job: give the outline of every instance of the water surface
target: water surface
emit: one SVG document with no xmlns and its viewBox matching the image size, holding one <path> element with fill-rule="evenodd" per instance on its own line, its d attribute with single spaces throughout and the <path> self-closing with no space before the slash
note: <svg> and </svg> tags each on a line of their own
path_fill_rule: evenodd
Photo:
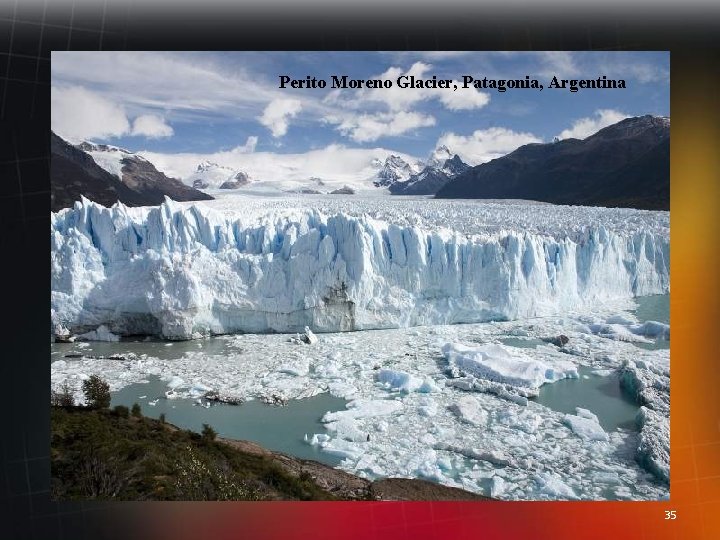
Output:
<svg viewBox="0 0 720 540">
<path fill-rule="evenodd" d="M 335 466 L 340 463 L 341 458 L 322 452 L 304 441 L 304 434 L 327 433 L 320 420 L 326 412 L 344 410 L 347 401 L 326 393 L 299 400 L 291 400 L 283 407 L 271 406 L 257 400 L 248 401 L 240 405 L 214 404 L 208 408 L 198 405 L 194 399 L 165 399 L 166 383 L 156 377 L 150 377 L 149 382 L 130 385 L 112 394 L 111 406 L 122 405 L 130 407 L 135 403 L 140 404 L 143 415 L 154 418 L 164 413 L 167 421 L 179 427 L 197 432 L 202 431 L 203 424 L 209 424 L 221 437 L 253 441 L 268 449 L 279 451 L 303 459 L 309 459 Z"/>
</svg>

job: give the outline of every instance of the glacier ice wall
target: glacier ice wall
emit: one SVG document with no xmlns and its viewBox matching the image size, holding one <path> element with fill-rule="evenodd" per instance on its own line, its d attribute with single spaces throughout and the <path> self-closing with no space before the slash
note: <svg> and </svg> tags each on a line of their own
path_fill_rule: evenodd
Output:
<svg viewBox="0 0 720 540">
<path fill-rule="evenodd" d="M 128 208 L 119 203 L 109 209 L 85 199 L 51 216 L 52 320 L 78 333 L 104 324 L 118 334 L 155 334 L 171 339 L 186 339 L 198 334 L 241 332 L 296 332 L 307 326 L 322 332 L 470 322 L 549 315 L 571 309 L 583 309 L 606 300 L 667 292 L 669 288 L 669 238 L 666 230 L 609 230 L 601 224 L 588 227 L 583 235 L 546 235 L 518 230 L 474 235 L 448 230 L 424 230 L 414 227 L 402 227 L 365 216 L 356 217 L 340 212 L 329 216 L 310 210 L 280 213 L 251 221 L 229 217 L 201 205 L 182 206 L 167 199 L 160 207 Z"/>
</svg>

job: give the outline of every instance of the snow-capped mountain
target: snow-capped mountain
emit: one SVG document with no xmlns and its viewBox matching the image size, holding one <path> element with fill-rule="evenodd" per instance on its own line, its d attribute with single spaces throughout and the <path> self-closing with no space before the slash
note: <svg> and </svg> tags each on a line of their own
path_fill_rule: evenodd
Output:
<svg viewBox="0 0 720 540">
<path fill-rule="evenodd" d="M 374 185 L 378 187 L 386 187 L 391 186 L 397 182 L 402 182 L 406 181 L 414 174 L 418 173 L 421 168 L 418 163 L 411 164 L 398 155 L 392 154 L 385 159 L 384 163 L 377 159 L 373 161 L 374 165 L 380 166 Z"/>
<path fill-rule="evenodd" d="M 197 189 L 217 188 L 222 184 L 227 181 L 233 176 L 235 172 L 232 168 L 220 165 L 214 162 L 206 160 L 198 164 L 194 172 L 189 176 L 183 179 L 185 183 L 192 186 Z"/>
<path fill-rule="evenodd" d="M 452 159 L 454 155 L 449 149 L 446 145 L 441 145 L 436 148 L 431 154 L 425 165 L 429 167 L 442 168 L 444 164 L 447 160 Z"/>
<path fill-rule="evenodd" d="M 224 182 L 218 187 L 221 189 L 237 189 L 249 183 L 250 179 L 247 173 L 239 171 L 232 175 Z"/>
<path fill-rule="evenodd" d="M 119 201 L 130 206 L 138 206 L 160 204 L 167 195 L 177 201 L 208 200 L 213 198 L 185 185 L 179 180 L 169 177 L 157 170 L 153 164 L 144 157 L 117 146 L 84 142 L 74 146 L 51 132 L 51 192 L 52 206 L 54 210 L 71 206 L 83 196 L 89 199 L 108 205 Z"/>
<path fill-rule="evenodd" d="M 397 181 L 390 186 L 390 193 L 398 195 L 433 195 L 455 177 L 470 168 L 457 154 L 453 155 L 446 145 L 442 145 L 433 151 L 424 168 L 418 173 L 412 175 L 405 180 Z"/>
</svg>

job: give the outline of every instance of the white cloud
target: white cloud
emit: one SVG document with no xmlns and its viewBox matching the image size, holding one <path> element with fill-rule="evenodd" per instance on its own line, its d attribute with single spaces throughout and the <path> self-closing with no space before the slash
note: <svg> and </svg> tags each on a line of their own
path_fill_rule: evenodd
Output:
<svg viewBox="0 0 720 540">
<path fill-rule="evenodd" d="M 130 134 L 137 136 L 145 136 L 149 138 L 163 138 L 172 136 L 174 132 L 173 128 L 165 122 L 165 120 L 158 116 L 149 114 L 136 117 Z"/>
<path fill-rule="evenodd" d="M 127 133 L 131 129 L 124 107 L 82 87 L 76 86 L 64 88 L 51 87 L 51 128 L 59 135 L 71 141 L 76 142 L 92 138 L 117 137 Z"/>
<path fill-rule="evenodd" d="M 270 129 L 274 137 L 280 137 L 286 135 L 290 119 L 294 117 L 300 112 L 302 105 L 300 101 L 295 99 L 273 99 L 265 108 L 262 115 L 258 119 L 261 124 Z"/>
<path fill-rule="evenodd" d="M 545 76 L 557 76 L 561 78 L 576 75 L 580 72 L 576 65 L 574 56 L 571 52 L 559 51 L 547 51 L 540 53 L 541 66 L 538 74 Z"/>
<path fill-rule="evenodd" d="M 397 136 L 421 127 L 435 126 L 435 117 L 417 112 L 401 112 L 371 114 L 349 115 L 342 119 L 328 118 L 328 122 L 338 124 L 337 129 L 344 135 L 357 142 L 368 142 L 375 141 L 384 136 Z"/>
<path fill-rule="evenodd" d="M 204 161 L 210 161 L 235 170 L 241 170 L 247 173 L 257 182 L 273 182 L 285 189 L 290 189 L 306 184 L 310 177 L 320 177 L 327 183 L 323 190 L 329 190 L 339 187 L 346 183 L 370 186 L 370 181 L 377 172 L 377 167 L 373 164 L 376 159 L 383 161 L 391 154 L 399 155 L 408 162 L 417 161 L 416 157 L 400 152 L 383 148 L 350 148 L 335 144 L 301 153 L 258 152 L 248 153 L 248 146 L 252 145 L 247 143 L 230 150 L 208 154 L 190 153 L 169 154 L 145 151 L 138 152 L 167 175 L 178 178 L 186 178 L 196 170 L 198 164 Z"/>
<path fill-rule="evenodd" d="M 472 88 L 465 89 L 460 86 L 457 91 L 444 90 L 439 97 L 442 104 L 449 110 L 454 111 L 478 109 L 488 104 L 490 100 L 489 93 L 480 92 Z"/>
<path fill-rule="evenodd" d="M 236 147 L 234 150 L 238 152 L 243 152 L 250 153 L 254 152 L 258 142 L 258 136 L 249 136 L 246 141 L 245 145 Z"/>
<path fill-rule="evenodd" d="M 133 51 L 53 51 L 51 67 L 53 82 L 77 85 L 92 89 L 118 103 L 123 103 L 132 114 L 145 114 L 155 109 L 190 112 L 196 114 L 215 112 L 242 114 L 249 118 L 257 114 L 257 107 L 282 94 L 270 84 L 259 82 L 257 76 L 236 67 L 229 69 L 213 61 L 213 57 L 203 53 L 176 53 Z"/>
<path fill-rule="evenodd" d="M 480 109 L 490 101 L 489 94 L 471 88 L 454 90 L 450 88 L 402 88 L 397 85 L 398 77 L 405 76 L 426 79 L 433 75 L 431 65 L 419 61 L 414 63 L 406 71 L 399 67 L 391 67 L 381 74 L 368 78 L 373 79 L 391 80 L 393 84 L 390 88 L 361 89 L 352 91 L 336 89 L 328 93 L 324 100 L 324 104 L 336 108 L 322 118 L 326 123 L 335 124 L 339 132 L 356 142 L 371 142 L 387 136 L 398 136 L 419 128 L 436 125 L 436 119 L 430 114 L 412 109 L 422 102 L 435 100 L 448 110 L 454 111 Z"/>
<path fill-rule="evenodd" d="M 451 152 L 456 153 L 466 162 L 473 165 L 483 163 L 502 156 L 525 144 L 543 142 L 540 138 L 531 133 L 517 132 L 501 127 L 491 127 L 484 130 L 477 130 L 468 136 L 458 135 L 452 132 L 443 134 L 438 140 L 436 146 L 445 145 L 449 148 Z"/>
<path fill-rule="evenodd" d="M 583 139 L 595 133 L 603 128 L 616 123 L 630 116 L 630 115 L 611 109 L 596 110 L 593 116 L 579 119 L 574 121 L 571 128 L 563 130 L 557 137 L 561 139 L 574 138 Z"/>
</svg>

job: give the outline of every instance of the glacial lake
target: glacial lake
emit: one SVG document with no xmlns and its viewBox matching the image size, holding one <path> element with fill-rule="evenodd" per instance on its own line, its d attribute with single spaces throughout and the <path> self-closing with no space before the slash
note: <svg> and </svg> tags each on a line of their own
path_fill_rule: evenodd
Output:
<svg viewBox="0 0 720 540">
<path fill-rule="evenodd" d="M 291 400 L 284 406 L 272 406 L 255 399 L 236 406 L 219 403 L 206 408 L 197 404 L 195 399 L 166 399 L 167 382 L 151 375 L 144 383 L 131 384 L 112 394 L 112 406 L 123 405 L 130 407 L 137 402 L 146 416 L 157 418 L 164 413 L 167 421 L 185 429 L 201 431 L 203 423 L 209 424 L 223 437 L 253 441 L 267 448 L 305 459 L 310 459 L 334 466 L 340 464 L 340 457 L 324 452 L 304 441 L 305 435 L 327 433 L 321 419 L 326 412 L 344 410 L 348 401 L 325 393 L 299 400 Z M 585 407 L 597 415 L 602 426 L 607 432 L 621 428 L 634 430 L 638 406 L 622 393 L 616 374 L 597 376 L 592 369 L 580 366 L 578 379 L 566 379 L 542 386 L 535 402 L 558 412 L 575 414 L 575 407 Z M 201 351 L 208 355 L 222 355 L 228 352 L 228 339 L 211 338 L 196 341 L 168 342 L 157 340 L 76 343 L 72 344 L 53 343 L 51 360 L 74 361 L 64 356 L 69 353 L 96 356 L 126 355 L 132 353 L 170 361 L 182 357 L 185 353 Z M 635 314 L 641 322 L 652 320 L 669 323 L 669 294 L 638 298 Z M 529 355 L 536 346 L 546 344 L 542 340 L 527 338 L 507 337 L 500 340 L 506 345 L 525 348 Z M 638 344 L 644 348 L 669 348 L 669 342 L 661 339 L 651 344 Z"/>
<path fill-rule="evenodd" d="M 289 400 L 285 406 L 272 406 L 257 400 L 248 401 L 239 405 L 211 404 L 208 408 L 197 404 L 195 399 L 166 399 L 167 383 L 156 377 L 150 377 L 148 382 L 129 385 L 112 394 L 111 406 L 124 405 L 130 408 L 135 402 L 141 406 L 143 415 L 157 419 L 161 414 L 165 414 L 166 421 L 184 429 L 201 432 L 204 424 L 208 424 L 222 437 L 256 442 L 266 448 L 304 459 L 312 460 L 335 466 L 340 463 L 341 458 L 321 451 L 304 441 L 304 434 L 327 433 L 320 419 L 327 411 L 345 410 L 346 400 L 334 397 L 326 393 L 299 400 Z"/>
</svg>

